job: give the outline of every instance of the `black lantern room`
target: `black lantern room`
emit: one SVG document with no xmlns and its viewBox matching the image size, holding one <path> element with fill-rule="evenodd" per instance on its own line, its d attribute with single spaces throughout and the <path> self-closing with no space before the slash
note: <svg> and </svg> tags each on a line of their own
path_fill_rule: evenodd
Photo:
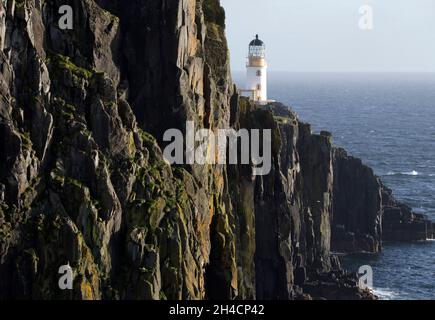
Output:
<svg viewBox="0 0 435 320">
<path fill-rule="evenodd" d="M 259 39 L 258 33 L 255 39 L 250 42 L 249 47 L 249 56 L 252 57 L 264 58 L 265 56 L 265 45 L 263 41 Z"/>
</svg>

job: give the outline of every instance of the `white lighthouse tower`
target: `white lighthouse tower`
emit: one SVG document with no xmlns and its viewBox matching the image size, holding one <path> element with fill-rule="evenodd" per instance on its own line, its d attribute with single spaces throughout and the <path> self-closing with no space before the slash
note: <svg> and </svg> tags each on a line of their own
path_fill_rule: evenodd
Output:
<svg viewBox="0 0 435 320">
<path fill-rule="evenodd" d="M 246 88 L 251 94 L 251 99 L 260 104 L 267 104 L 267 63 L 265 55 L 265 44 L 259 38 L 257 34 L 255 39 L 250 42 L 249 47 L 249 52 L 247 64 L 246 68 L 247 68 Z"/>
</svg>

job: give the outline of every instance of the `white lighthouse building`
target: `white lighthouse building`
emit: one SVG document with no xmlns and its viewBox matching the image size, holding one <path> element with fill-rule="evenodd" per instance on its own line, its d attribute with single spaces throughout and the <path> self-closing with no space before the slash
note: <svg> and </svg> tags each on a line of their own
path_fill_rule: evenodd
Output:
<svg viewBox="0 0 435 320">
<path fill-rule="evenodd" d="M 242 90 L 251 94 L 251 99 L 260 104 L 265 104 L 268 102 L 267 97 L 267 63 L 265 53 L 265 46 L 264 42 L 259 39 L 258 35 L 256 35 L 255 39 L 250 42 L 249 46 L 249 50 L 247 63 L 246 67 L 247 69 L 246 86 L 246 90 Z"/>
</svg>

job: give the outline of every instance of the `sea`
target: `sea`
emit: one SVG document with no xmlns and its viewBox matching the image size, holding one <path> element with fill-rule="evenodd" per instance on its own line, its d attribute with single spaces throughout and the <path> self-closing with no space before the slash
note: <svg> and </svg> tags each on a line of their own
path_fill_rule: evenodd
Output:
<svg viewBox="0 0 435 320">
<path fill-rule="evenodd" d="M 364 163 L 373 168 L 375 172 L 393 191 L 397 199 L 409 205 L 418 213 L 422 213 L 435 220 L 435 73 L 309 73 L 269 72 L 268 77 L 268 97 L 289 105 L 298 114 L 300 119 L 311 124 L 314 132 L 325 130 L 333 133 L 335 145 L 345 148 L 349 153 L 362 159 Z M 382 253 L 376 254 L 366 254 L 348 255 L 341 258 L 343 266 L 350 271 L 356 272 L 361 265 L 370 265 L 373 270 L 373 279 L 374 291 L 381 299 L 396 300 L 435 300 L 435 241 L 410 243 L 385 243 Z M 244 73 L 234 72 L 233 77 L 236 84 L 240 87 L 244 87 Z"/>
</svg>

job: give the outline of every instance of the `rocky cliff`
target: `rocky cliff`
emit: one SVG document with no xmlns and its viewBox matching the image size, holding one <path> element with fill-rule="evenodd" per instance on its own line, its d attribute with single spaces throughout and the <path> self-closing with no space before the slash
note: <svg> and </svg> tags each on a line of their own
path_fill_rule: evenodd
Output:
<svg viewBox="0 0 435 320">
<path fill-rule="evenodd" d="M 377 252 L 381 250 L 382 242 L 382 220 L 383 212 L 381 182 L 374 174 L 372 169 L 362 164 L 361 160 L 348 155 L 345 150 L 338 148 L 333 151 L 334 157 L 334 191 L 333 226 L 332 234 L 333 250 L 340 252 L 356 252 L 360 251 L 373 252 Z"/>
<path fill-rule="evenodd" d="M 381 185 L 383 212 L 383 239 L 386 241 L 398 241 L 402 242 L 417 241 L 422 241 L 435 238 L 435 223 L 433 222 L 424 215 L 415 213 L 410 207 L 396 200 L 391 189 L 382 184 Z"/>
<path fill-rule="evenodd" d="M 382 241 L 423 241 L 434 238 L 434 225 L 426 216 L 414 213 L 410 207 L 396 200 L 391 189 L 385 186 L 379 178 L 375 176 L 372 169 L 364 165 L 360 160 L 349 155 L 342 148 L 335 148 L 333 152 L 334 156 L 334 190 L 332 236 L 332 251 L 348 253 L 364 251 L 369 252 L 379 252 L 382 248 Z"/>
<path fill-rule="evenodd" d="M 337 258 L 331 255 L 331 248 L 379 250 L 380 246 L 381 191 L 372 172 L 333 147 L 331 135 L 325 132 L 317 136 L 286 107 L 278 103 L 261 109 L 237 95 L 230 76 L 228 51 L 224 30 L 225 13 L 217 0 L 136 0 L 132 1 L 100 0 L 7 0 L 0 4 L 0 216 L 0 298 L 67 299 L 246 299 L 372 298 L 369 294 L 358 289 L 354 277 L 342 271 Z M 162 156 L 163 134 L 169 127 L 184 131 L 186 120 L 194 121 L 196 129 L 272 129 L 272 169 L 269 175 L 252 177 L 252 165 L 168 165 Z M 58 267 L 67 264 L 74 270 L 73 290 L 60 290 Z M 59 7 L 66 4 L 73 8 L 73 30 L 59 29 Z M 346 211 L 354 196 L 361 199 L 350 207 L 355 214 Z M 368 175 L 368 181 L 357 180 Z"/>
</svg>

